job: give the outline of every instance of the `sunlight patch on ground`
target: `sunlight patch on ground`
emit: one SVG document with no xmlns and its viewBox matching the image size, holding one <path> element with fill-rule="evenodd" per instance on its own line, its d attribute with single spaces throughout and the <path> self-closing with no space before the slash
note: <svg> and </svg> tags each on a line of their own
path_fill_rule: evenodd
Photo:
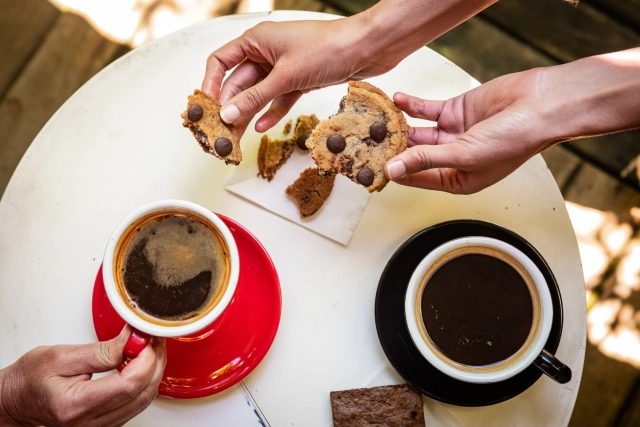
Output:
<svg viewBox="0 0 640 427">
<path fill-rule="evenodd" d="M 598 285 L 612 260 L 618 255 L 630 238 L 633 230 L 629 224 L 620 223 L 616 215 L 611 212 L 605 212 L 566 201 L 566 206 L 577 238 L 585 282 L 587 289 L 591 289 Z"/>
<path fill-rule="evenodd" d="M 247 13 L 273 10 L 273 0 L 111 0 L 107 1 L 85 0 L 50 0 L 54 5 L 63 10 L 73 12 L 82 16 L 96 28 L 102 35 L 111 40 L 136 47 L 146 42 L 194 24 L 219 16 L 235 13 Z"/>
<path fill-rule="evenodd" d="M 640 238 L 633 237 L 633 227 L 626 223 L 620 223 L 616 215 L 610 212 L 605 212 L 566 202 L 567 209 L 577 238 L 587 290 L 587 305 L 589 309 L 587 317 L 587 336 L 590 343 L 596 346 L 606 356 L 640 368 L 640 312 L 634 307 L 640 307 Z"/>
</svg>

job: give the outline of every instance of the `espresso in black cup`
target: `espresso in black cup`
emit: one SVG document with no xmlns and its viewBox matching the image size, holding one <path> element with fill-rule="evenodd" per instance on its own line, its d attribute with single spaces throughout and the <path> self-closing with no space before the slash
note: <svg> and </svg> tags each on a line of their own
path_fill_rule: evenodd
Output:
<svg viewBox="0 0 640 427">
<path fill-rule="evenodd" d="M 114 272 L 119 291 L 134 311 L 146 320 L 159 324 L 179 324 L 194 320 L 209 312 L 221 299 L 229 282 L 230 268 L 229 250 L 220 232 L 210 222 L 192 212 L 177 210 L 155 212 L 136 221 L 123 235 L 116 249 Z"/>
<path fill-rule="evenodd" d="M 504 368 L 511 359 L 525 351 L 534 338 L 541 315 L 539 298 L 535 284 L 525 268 L 510 255 L 494 248 L 471 246 L 454 250 L 439 258 L 428 270 L 421 282 L 415 303 L 419 330 L 428 346 L 446 363 L 459 369 L 477 372 Z"/>
<path fill-rule="evenodd" d="M 452 361 L 469 366 L 488 366 L 507 360 L 523 347 L 533 329 L 534 311 L 531 289 L 522 276 L 514 267 L 496 254 L 478 253 L 471 252 L 462 254 L 443 263 L 431 276 L 425 284 L 421 299 L 422 320 L 429 337 L 437 348 Z"/>
</svg>

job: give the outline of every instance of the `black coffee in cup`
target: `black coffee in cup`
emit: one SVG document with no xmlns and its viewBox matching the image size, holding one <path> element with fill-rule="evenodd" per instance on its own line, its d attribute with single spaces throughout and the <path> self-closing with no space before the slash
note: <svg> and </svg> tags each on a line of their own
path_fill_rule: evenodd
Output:
<svg viewBox="0 0 640 427">
<path fill-rule="evenodd" d="M 126 296 L 129 304 L 136 310 L 137 314 L 155 323 L 183 323 L 203 315 L 216 305 L 224 293 L 229 279 L 230 264 L 228 248 L 218 230 L 204 219 L 190 212 L 173 211 L 155 213 L 143 218 L 132 225 L 124 235 L 116 251 L 116 276 L 120 292 Z"/>
<path fill-rule="evenodd" d="M 481 247 L 468 247 L 449 253 L 435 263 L 423 279 L 418 301 L 421 317 L 418 321 L 421 332 L 437 350 L 453 363 L 470 367 L 482 367 L 499 364 L 509 359 L 523 349 L 536 332 L 534 327 L 540 315 L 535 286 L 524 268 L 508 255 L 497 250 Z"/>
</svg>

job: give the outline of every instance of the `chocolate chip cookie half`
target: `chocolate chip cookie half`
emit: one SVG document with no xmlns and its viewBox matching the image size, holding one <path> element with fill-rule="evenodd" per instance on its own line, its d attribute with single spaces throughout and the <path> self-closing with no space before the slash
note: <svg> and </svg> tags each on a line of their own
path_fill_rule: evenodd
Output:
<svg viewBox="0 0 640 427">
<path fill-rule="evenodd" d="M 233 125 L 229 125 L 223 122 L 220 117 L 220 103 L 199 90 L 194 90 L 194 93 L 188 97 L 187 110 L 182 113 L 183 122 L 183 126 L 190 129 L 198 143 L 205 152 L 212 154 L 222 160 L 227 164 L 238 165 L 242 159 L 239 137 L 236 134 Z"/>
<path fill-rule="evenodd" d="M 333 116 L 319 123 L 306 141 L 306 145 L 311 151 L 312 158 L 323 173 L 339 173 L 362 185 L 370 192 L 381 191 L 388 182 L 383 169 L 387 161 L 407 148 L 409 126 L 402 112 L 384 92 L 369 83 L 352 81 L 349 84 L 348 93 L 341 101 L 339 111 Z"/>
</svg>

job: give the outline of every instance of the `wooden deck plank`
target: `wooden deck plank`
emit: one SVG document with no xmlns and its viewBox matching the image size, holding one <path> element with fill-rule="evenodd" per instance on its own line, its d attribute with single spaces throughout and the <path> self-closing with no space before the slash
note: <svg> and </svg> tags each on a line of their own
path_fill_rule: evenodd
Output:
<svg viewBox="0 0 640 427">
<path fill-rule="evenodd" d="M 541 153 L 558 186 L 561 191 L 565 191 L 570 183 L 574 175 L 577 173 L 583 162 L 578 156 L 570 152 L 560 145 L 556 145 L 549 148 Z"/>
<path fill-rule="evenodd" d="M 337 10 L 344 11 L 346 15 L 351 15 L 356 14 L 376 4 L 380 0 L 324 0 L 324 4 L 335 7 Z"/>
<path fill-rule="evenodd" d="M 326 4 L 322 10 L 322 12 L 323 12 L 331 14 L 340 15 L 345 15 L 345 13 L 339 10 L 332 6 L 327 6 Z"/>
<path fill-rule="evenodd" d="M 428 46 L 453 62 L 481 82 L 485 82 L 502 75 L 542 66 L 554 65 L 556 62 L 524 43 L 510 36 L 488 21 L 480 17 L 474 17 L 431 42 Z"/>
<path fill-rule="evenodd" d="M 559 0 L 501 0 L 484 11 L 482 15 L 512 34 L 562 62 L 567 62 L 587 56 L 620 50 L 640 45 L 640 34 L 586 3 L 581 3 L 576 7 Z"/>
<path fill-rule="evenodd" d="M 618 427 L 636 427 L 640 425 L 640 379 L 638 379 L 633 390 L 631 392 L 627 397 L 625 404 L 614 423 L 612 424 Z"/>
<path fill-rule="evenodd" d="M 46 0 L 0 0 L 0 38 L 0 58 L 2 58 L 2 66 L 0 66 L 0 99 L 1 99 L 26 62 L 37 48 L 45 36 L 54 24 L 60 12 Z"/>
<path fill-rule="evenodd" d="M 0 103 L 0 140 L 3 146 L 3 154 L 0 158 L 0 192 L 4 192 L 7 183 L 23 154 L 39 131 L 60 106 L 86 81 L 111 61 L 118 49 L 118 45 L 103 38 L 82 17 L 65 12 L 57 20 L 54 26 Z"/>
<path fill-rule="evenodd" d="M 323 10 L 324 5 L 321 1 L 317 0 L 274 0 L 274 10 L 298 10 L 311 11 L 318 12 Z"/>
<path fill-rule="evenodd" d="M 621 0 L 617 1 L 607 0 L 588 0 L 588 3 L 591 3 L 599 9 L 605 12 L 616 19 L 632 28 L 636 29 L 640 28 L 640 0 Z"/>
<path fill-rule="evenodd" d="M 635 427 L 640 426 L 640 370 L 636 369 L 636 380 L 633 388 L 625 393 L 626 397 L 621 405 L 616 418 L 610 425 L 618 427 Z M 624 324 L 627 326 L 635 326 L 636 330 L 640 325 L 638 318 L 640 310 L 640 291 L 634 289 L 628 297 L 623 299 L 623 304 L 628 304 L 632 306 L 635 312 L 635 320 Z M 637 234 L 631 239 L 636 241 L 640 240 L 640 233 L 635 233 Z"/>
<path fill-rule="evenodd" d="M 602 354 L 599 349 L 587 342 L 584 367 L 580 388 L 572 416 L 569 423 L 569 427 L 601 427 L 612 426 L 624 404 L 626 396 L 633 391 L 635 383 L 640 378 L 640 372 L 632 366 L 626 363 L 612 359 Z"/>
<path fill-rule="evenodd" d="M 565 200 L 604 211 L 612 211 L 624 222 L 633 223 L 630 214 L 630 208 L 640 206 L 640 193 L 607 174 L 598 168 L 590 164 L 585 162 L 574 176 L 570 184 L 563 193 Z"/>
<path fill-rule="evenodd" d="M 617 179 L 620 179 L 637 190 L 640 190 L 640 185 L 636 173 L 631 173 L 622 178 L 619 173 L 635 158 L 640 154 L 640 130 L 635 130 L 626 132 L 572 141 L 562 144 L 567 148 L 577 154 L 585 160 L 599 167 Z"/>
</svg>

